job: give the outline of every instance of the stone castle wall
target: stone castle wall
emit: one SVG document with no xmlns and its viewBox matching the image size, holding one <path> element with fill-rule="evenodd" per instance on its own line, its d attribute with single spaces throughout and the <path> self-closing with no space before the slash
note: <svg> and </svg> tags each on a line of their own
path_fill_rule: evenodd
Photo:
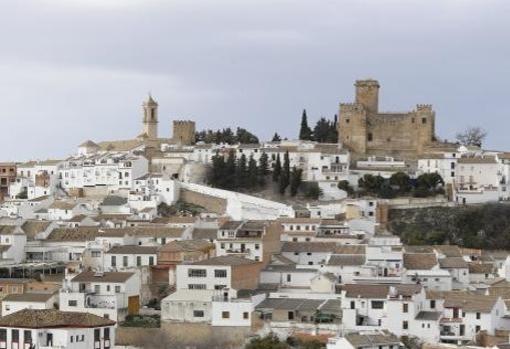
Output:
<svg viewBox="0 0 510 349">
<path fill-rule="evenodd" d="M 417 105 L 415 109 L 409 112 L 401 113 L 379 113 L 378 108 L 378 95 L 379 83 L 374 80 L 356 81 L 356 103 L 346 103 L 340 104 L 339 131 L 340 142 L 354 153 L 354 158 L 366 155 L 392 155 L 397 157 L 414 158 L 425 151 L 429 145 L 435 142 L 435 114 L 430 105 Z"/>
</svg>

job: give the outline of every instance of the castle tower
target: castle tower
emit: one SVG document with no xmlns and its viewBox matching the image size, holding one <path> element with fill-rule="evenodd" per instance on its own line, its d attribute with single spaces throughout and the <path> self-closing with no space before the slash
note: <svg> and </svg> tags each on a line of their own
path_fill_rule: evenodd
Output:
<svg viewBox="0 0 510 349">
<path fill-rule="evenodd" d="M 366 80 L 357 80 L 355 84 L 356 92 L 355 99 L 355 103 L 363 105 L 369 114 L 378 114 L 378 100 L 379 90 L 380 86 L 377 80 L 368 79 Z"/>
<path fill-rule="evenodd" d="M 185 145 L 191 145 L 195 143 L 196 131 L 195 122 L 186 120 L 173 120 L 173 141 L 178 144 Z"/>
<path fill-rule="evenodd" d="M 143 104 L 143 130 L 142 134 L 145 134 L 148 139 L 158 139 L 158 103 L 154 100 L 150 94 L 148 98 Z"/>
</svg>

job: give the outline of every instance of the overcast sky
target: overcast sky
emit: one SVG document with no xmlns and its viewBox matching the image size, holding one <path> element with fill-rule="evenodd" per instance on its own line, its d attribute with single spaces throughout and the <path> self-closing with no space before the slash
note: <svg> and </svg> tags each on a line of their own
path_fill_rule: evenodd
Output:
<svg viewBox="0 0 510 349">
<path fill-rule="evenodd" d="M 296 138 L 302 108 L 307 109 L 311 124 L 321 116 L 332 117 L 337 111 L 338 103 L 353 100 L 353 80 L 368 77 L 379 79 L 381 86 L 380 109 L 390 111 L 410 110 L 418 103 L 432 103 L 436 112 L 436 131 L 440 138 L 452 139 L 457 131 L 471 125 L 482 125 L 489 133 L 487 147 L 510 150 L 510 1 L 506 0 L 393 0 L 181 0 L 2 0 L 0 15 L 0 161 L 55 158 L 74 153 L 78 144 L 88 139 L 96 141 L 133 138 L 141 132 L 141 103 L 150 90 L 160 106 L 160 135 L 170 137 L 172 119 L 194 119 L 198 128 L 246 127 L 265 141 L 276 131 L 285 137 Z"/>
</svg>

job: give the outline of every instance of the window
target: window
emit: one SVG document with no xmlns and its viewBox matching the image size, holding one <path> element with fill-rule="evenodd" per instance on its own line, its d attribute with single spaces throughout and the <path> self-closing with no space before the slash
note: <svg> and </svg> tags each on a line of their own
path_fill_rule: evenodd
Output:
<svg viewBox="0 0 510 349">
<path fill-rule="evenodd" d="M 481 314 L 482 313 L 478 312 L 476 314 L 476 319 L 479 320 L 481 318 Z"/>
<path fill-rule="evenodd" d="M 31 344 L 32 342 L 32 332 L 29 330 L 24 330 L 24 343 L 27 344 Z"/>
<path fill-rule="evenodd" d="M 350 304 L 350 309 L 355 309 L 355 301 L 351 301 Z"/>
<path fill-rule="evenodd" d="M 99 251 L 93 251 L 92 250 L 91 255 L 93 258 L 97 258 L 101 256 L 101 252 Z"/>
<path fill-rule="evenodd" d="M 422 118 L 422 124 L 426 124 L 427 120 L 426 118 Z"/>
<path fill-rule="evenodd" d="M 222 314 L 222 318 L 225 319 L 229 319 L 230 317 L 230 312 L 226 311 L 223 311 Z"/>
<path fill-rule="evenodd" d="M 110 328 L 104 328 L 104 338 L 105 340 L 109 340 L 110 338 Z"/>
<path fill-rule="evenodd" d="M 116 256 L 111 256 L 111 266 L 114 267 L 116 266 Z"/>
<path fill-rule="evenodd" d="M 478 333 L 481 329 L 482 328 L 478 325 L 476 326 L 475 327 L 475 333 Z"/>
<path fill-rule="evenodd" d="M 227 270 L 221 269 L 213 271 L 215 272 L 215 277 L 218 278 L 226 278 L 227 276 Z"/>
<path fill-rule="evenodd" d="M 289 311 L 288 314 L 288 320 L 293 320 L 294 318 L 294 313 L 293 311 Z"/>
<path fill-rule="evenodd" d="M 403 313 L 408 313 L 408 303 L 403 303 Z"/>
<path fill-rule="evenodd" d="M 149 256 L 149 266 L 153 266 L 154 264 L 154 258 L 153 256 Z"/>
<path fill-rule="evenodd" d="M 243 319 L 249 319 L 249 313 L 247 312 L 243 312 Z"/>
<path fill-rule="evenodd" d="M 206 285 L 204 284 L 188 284 L 188 289 L 206 289 Z"/>
<path fill-rule="evenodd" d="M 112 286 L 108 285 L 106 287 L 107 292 L 110 292 L 111 291 L 111 287 Z"/>
<path fill-rule="evenodd" d="M 409 329 L 408 328 L 408 321 L 403 321 L 402 324 L 402 328 L 405 330 Z"/>
<path fill-rule="evenodd" d="M 189 269 L 188 272 L 188 277 L 206 277 L 207 275 L 207 273 L 205 269 Z"/>
<path fill-rule="evenodd" d="M 194 310 L 193 313 L 193 317 L 200 317 L 200 318 L 204 317 L 204 311 L 202 310 Z"/>
<path fill-rule="evenodd" d="M 136 261 L 138 262 L 136 262 L 138 267 L 141 266 L 141 262 L 142 262 L 141 256 L 137 256 Z"/>
<path fill-rule="evenodd" d="M 75 307 L 77 306 L 77 300 L 68 300 L 68 306 Z"/>
<path fill-rule="evenodd" d="M 287 274 L 287 278 L 286 276 L 287 282 L 291 282 L 291 274 Z"/>
<path fill-rule="evenodd" d="M 220 290 L 227 287 L 225 286 L 227 285 L 216 285 L 214 286 L 215 290 Z"/>
<path fill-rule="evenodd" d="M 7 330 L 5 329 L 0 329 L 0 342 L 6 342 L 7 338 Z"/>
<path fill-rule="evenodd" d="M 434 300 L 430 300 L 430 307 L 431 309 L 435 309 L 436 305 L 436 301 Z"/>
<path fill-rule="evenodd" d="M 70 341 L 72 344 L 74 340 L 74 336 L 70 336 Z"/>
<path fill-rule="evenodd" d="M 118 284 L 116 287 L 115 285 L 115 293 L 120 293 L 121 292 L 121 288 Z"/>
<path fill-rule="evenodd" d="M 374 309 L 383 309 L 384 307 L 384 302 L 382 301 L 372 301 L 371 304 L 371 308 Z"/>
<path fill-rule="evenodd" d="M 367 139 L 369 142 L 373 141 L 373 134 L 372 133 L 368 133 L 367 138 Z"/>
<path fill-rule="evenodd" d="M 19 330 L 17 330 L 13 329 L 12 331 L 11 329 L 11 338 L 12 342 L 19 343 Z"/>
<path fill-rule="evenodd" d="M 259 244 L 255 244 L 255 250 L 259 250 L 260 246 Z"/>
<path fill-rule="evenodd" d="M 128 256 L 123 256 L 123 266 L 126 267 L 128 266 Z"/>
<path fill-rule="evenodd" d="M 100 340 L 100 329 L 94 329 L 94 340 L 95 342 L 99 342 Z"/>
</svg>

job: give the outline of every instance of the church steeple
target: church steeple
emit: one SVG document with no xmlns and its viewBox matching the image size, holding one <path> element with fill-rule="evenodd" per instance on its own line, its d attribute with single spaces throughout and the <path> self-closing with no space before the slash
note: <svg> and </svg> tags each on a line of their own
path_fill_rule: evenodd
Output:
<svg viewBox="0 0 510 349">
<path fill-rule="evenodd" d="M 152 97 L 150 92 L 148 98 L 143 104 L 143 130 L 142 134 L 146 134 L 148 139 L 158 139 L 158 104 Z"/>
</svg>

